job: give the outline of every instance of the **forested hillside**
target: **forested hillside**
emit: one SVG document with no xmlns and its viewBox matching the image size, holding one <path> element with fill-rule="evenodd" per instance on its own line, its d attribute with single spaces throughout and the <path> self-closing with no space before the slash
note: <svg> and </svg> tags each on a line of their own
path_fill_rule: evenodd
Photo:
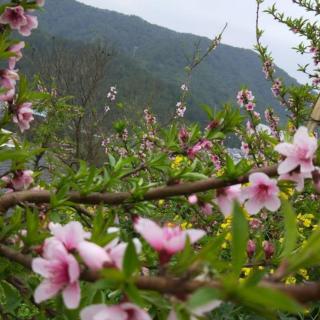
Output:
<svg viewBox="0 0 320 320">
<path fill-rule="evenodd" d="M 69 50 L 75 47 L 75 53 L 80 42 L 85 46 L 97 41 L 110 50 L 112 58 L 105 71 L 105 78 L 103 82 L 107 91 L 108 86 L 116 84 L 119 90 L 120 97 L 125 103 L 141 110 L 147 105 L 153 107 L 163 120 L 175 111 L 175 105 L 179 97 L 179 88 L 185 77 L 185 68 L 197 45 L 204 51 L 211 44 L 209 39 L 189 34 L 182 34 L 148 23 L 140 18 L 121 14 L 112 11 L 99 9 L 84 5 L 73 0 L 47 0 L 45 10 L 39 15 L 41 30 L 34 37 L 31 45 L 33 54 L 38 51 L 40 55 L 51 44 L 53 35 L 56 43 L 65 38 L 64 47 Z M 257 110 L 261 112 L 269 105 L 273 105 L 280 114 L 284 114 L 283 108 L 273 99 L 269 85 L 265 80 L 261 70 L 261 64 L 257 54 L 250 50 L 236 48 L 223 44 L 194 71 L 192 82 L 192 95 L 189 101 L 189 107 L 186 115 L 188 119 L 202 121 L 206 117 L 199 107 L 202 103 L 217 107 L 226 102 L 235 102 L 235 96 L 240 86 L 249 86 L 253 91 L 257 100 Z M 277 75 L 284 77 L 289 83 L 295 81 L 281 70 L 277 69 Z M 219 29 L 211 32 L 218 33 Z"/>
</svg>

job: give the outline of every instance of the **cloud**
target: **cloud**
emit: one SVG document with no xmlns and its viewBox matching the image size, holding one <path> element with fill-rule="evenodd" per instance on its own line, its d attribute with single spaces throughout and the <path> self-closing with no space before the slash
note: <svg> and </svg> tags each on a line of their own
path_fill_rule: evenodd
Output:
<svg viewBox="0 0 320 320">
<path fill-rule="evenodd" d="M 226 22 L 228 23 L 228 28 L 223 38 L 223 43 L 239 47 L 254 49 L 255 41 L 255 22 L 256 8 L 255 1 L 251 0 L 141 0 L 79 0 L 79 1 L 92 6 L 113 10 L 123 13 L 136 15 L 141 17 L 149 22 L 160 25 L 179 32 L 184 32 L 191 33 L 211 38 L 218 33 Z M 264 44 L 272 51 L 276 64 L 301 81 L 305 81 L 306 77 L 296 71 L 297 67 L 297 63 L 302 64 L 310 62 L 308 58 L 304 58 L 294 52 L 291 48 L 297 45 L 301 40 L 284 26 L 274 21 L 273 18 L 266 14 L 262 14 L 261 21 L 261 27 L 266 30 L 263 39 Z M 304 13 L 299 7 L 295 5 L 289 0 L 281 0 L 277 6 L 281 10 L 286 12 L 286 14 L 298 17 Z M 266 0 L 263 6 L 265 8 L 273 4 L 274 0 Z"/>
</svg>

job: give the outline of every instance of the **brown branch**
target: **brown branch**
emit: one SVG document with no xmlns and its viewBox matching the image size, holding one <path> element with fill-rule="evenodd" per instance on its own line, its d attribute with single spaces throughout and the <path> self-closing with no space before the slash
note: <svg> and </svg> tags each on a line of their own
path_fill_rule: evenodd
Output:
<svg viewBox="0 0 320 320">
<path fill-rule="evenodd" d="M 218 288 L 222 288 L 221 282 L 215 281 L 206 281 L 192 280 L 186 281 L 176 278 L 160 276 L 140 276 L 135 279 L 135 283 L 138 288 L 142 290 L 147 290 L 156 291 L 165 294 L 169 294 L 178 296 L 192 293 L 201 288 L 205 287 Z M 297 301 L 303 303 L 320 300 L 320 282 L 311 282 L 295 285 L 287 285 L 280 283 L 276 283 L 267 280 L 263 280 L 260 285 L 272 289 L 278 290 L 288 295 Z M 0 244 L 0 255 L 10 260 L 18 263 L 31 270 L 32 257 L 24 255 L 10 248 Z M 86 271 L 81 274 L 81 279 L 85 281 L 92 282 L 99 280 L 102 277 L 96 272 Z"/>
<path fill-rule="evenodd" d="M 270 176 L 277 176 L 277 166 L 273 166 L 271 167 L 261 168 L 252 170 L 246 175 L 234 179 L 226 180 L 215 178 L 210 178 L 194 182 L 188 182 L 175 185 L 155 188 L 150 190 L 142 197 L 138 199 L 134 199 L 134 202 L 153 200 L 157 200 L 177 196 L 188 195 L 215 189 L 223 188 L 231 185 L 248 182 L 248 179 L 251 173 L 258 172 L 263 172 Z M 101 204 L 118 205 L 133 200 L 130 192 L 102 193 L 94 193 L 87 195 L 82 195 L 77 192 L 69 192 L 68 196 L 68 200 L 75 203 L 98 205 Z M 49 191 L 41 191 L 27 191 L 8 193 L 0 197 L 0 212 L 5 212 L 10 208 L 22 202 L 26 202 L 38 204 L 45 203 L 50 203 L 51 195 Z"/>
</svg>

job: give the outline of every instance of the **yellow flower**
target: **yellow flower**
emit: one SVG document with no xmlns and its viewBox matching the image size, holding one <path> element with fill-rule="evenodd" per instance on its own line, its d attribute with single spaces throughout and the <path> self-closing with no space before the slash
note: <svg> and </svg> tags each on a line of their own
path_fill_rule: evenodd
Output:
<svg viewBox="0 0 320 320">
<path fill-rule="evenodd" d="M 221 224 L 221 227 L 222 229 L 226 229 L 230 227 L 230 224 L 228 223 L 225 223 Z"/>
<path fill-rule="evenodd" d="M 308 271 L 306 269 L 302 268 L 298 270 L 298 274 L 302 276 L 305 280 L 309 280 L 310 276 L 309 278 Z"/>
<path fill-rule="evenodd" d="M 180 167 L 182 163 L 185 159 L 185 157 L 180 155 L 178 155 L 178 157 L 177 155 L 173 161 L 172 160 L 171 167 L 172 169 L 176 169 Z"/>
<path fill-rule="evenodd" d="M 244 276 L 244 277 L 248 277 L 252 271 L 252 269 L 250 268 L 242 268 L 241 271 Z"/>
<path fill-rule="evenodd" d="M 229 232 L 228 232 L 225 237 L 225 240 L 230 241 L 231 241 L 232 237 L 232 234 Z"/>
<path fill-rule="evenodd" d="M 183 230 L 190 229 L 192 227 L 192 223 L 187 222 L 183 222 L 181 225 L 181 227 Z"/>
<path fill-rule="evenodd" d="M 228 243 L 227 242 L 223 242 L 225 243 L 222 243 L 221 247 L 222 249 L 226 249 L 228 247 Z"/>
<path fill-rule="evenodd" d="M 221 169 L 216 172 L 216 176 L 219 177 L 223 176 L 224 172 L 224 169 Z"/>
<path fill-rule="evenodd" d="M 312 220 L 308 219 L 306 219 L 303 221 L 303 225 L 308 228 L 311 226 L 312 222 Z"/>
<path fill-rule="evenodd" d="M 286 278 L 285 283 L 285 284 L 290 285 L 297 283 L 296 282 L 296 278 L 294 276 L 290 276 Z"/>
<path fill-rule="evenodd" d="M 279 194 L 282 199 L 288 200 L 288 198 L 289 198 L 287 194 L 283 192 L 280 192 Z"/>
<path fill-rule="evenodd" d="M 161 206 L 163 206 L 165 202 L 166 201 L 162 199 L 158 201 L 158 205 Z"/>
</svg>

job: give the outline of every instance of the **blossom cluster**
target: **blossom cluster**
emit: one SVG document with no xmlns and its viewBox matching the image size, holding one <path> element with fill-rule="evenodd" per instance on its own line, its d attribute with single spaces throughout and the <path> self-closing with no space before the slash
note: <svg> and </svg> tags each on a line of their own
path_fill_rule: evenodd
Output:
<svg viewBox="0 0 320 320">
<path fill-rule="evenodd" d="M 230 214 L 232 210 L 232 202 L 237 201 L 244 204 L 246 210 L 251 214 L 257 214 L 263 207 L 273 212 L 278 210 L 281 204 L 279 196 L 280 191 L 277 185 L 277 181 L 268 177 L 265 173 L 252 173 L 249 177 L 249 186 L 241 187 L 241 185 L 236 185 L 218 190 L 216 202 L 220 208 L 221 212 L 226 215 Z M 295 183 L 297 191 L 302 191 L 304 188 L 304 181 L 311 178 L 315 168 L 313 161 L 317 147 L 317 142 L 316 138 L 309 136 L 307 128 L 301 126 L 294 136 L 293 143 L 284 142 L 277 145 L 274 149 L 285 158 L 278 167 L 279 180 L 286 180 Z"/>
<path fill-rule="evenodd" d="M 254 100 L 255 98 L 250 90 L 246 89 L 242 89 L 244 90 L 239 91 L 237 95 L 237 103 L 238 103 L 240 107 L 245 107 L 247 111 L 253 111 L 255 107 L 255 103 Z"/>
<path fill-rule="evenodd" d="M 127 247 L 127 243 L 121 242 L 117 237 L 104 247 L 102 247 L 90 241 L 91 233 L 85 231 L 80 223 L 74 220 L 63 226 L 57 223 L 50 223 L 49 226 L 52 236 L 46 239 L 41 249 L 42 257 L 34 258 L 32 262 L 32 268 L 34 272 L 42 276 L 44 279 L 34 292 L 35 303 L 39 303 L 52 298 L 61 292 L 66 307 L 73 309 L 78 308 L 81 299 L 80 278 L 81 269 L 80 264 L 75 255 L 77 253 L 86 267 L 93 271 L 98 271 L 104 268 L 113 268 L 122 269 L 124 256 Z M 180 252 L 184 249 L 188 237 L 191 244 L 199 240 L 205 235 L 205 231 L 194 229 L 183 230 L 178 226 L 165 226 L 162 228 L 151 220 L 139 217 L 134 222 L 134 229 L 159 253 L 160 263 L 167 263 L 175 253 Z M 145 311 L 130 303 L 122 303 L 115 306 L 96 305 L 88 306 L 82 310 L 80 316 L 82 320 L 92 319 L 99 316 L 123 319 L 152 319 Z M 141 242 L 137 239 L 133 239 L 137 254 L 141 252 Z M 117 232 L 118 228 L 109 228 L 108 232 L 113 233 Z"/>
<path fill-rule="evenodd" d="M 13 122 L 17 124 L 22 132 L 30 128 L 30 122 L 34 120 L 33 116 L 32 103 L 30 102 L 24 102 L 17 104 L 15 103 L 16 83 L 20 78 L 18 73 L 15 69 L 16 63 L 22 58 L 22 54 L 21 50 L 25 47 L 25 42 L 23 41 L 13 43 L 6 49 L 11 55 L 8 62 L 8 68 L 0 70 L 0 86 L 3 92 L 0 95 L 0 101 L 8 103 L 10 105 L 10 109 L 13 115 Z M 25 10 L 23 6 L 19 5 L 14 6 L 7 6 L 0 17 L 0 24 L 10 27 L 13 30 L 17 30 L 21 35 L 26 37 L 31 35 L 32 30 L 38 28 L 38 22 L 37 17 L 30 14 L 32 10 Z M 40 7 L 44 5 L 44 0 L 41 1 L 37 0 L 36 4 Z"/>
<path fill-rule="evenodd" d="M 80 267 L 79 263 L 74 255 L 75 251 L 79 254 L 84 264 L 92 271 L 97 271 L 105 267 L 122 269 L 123 258 L 127 245 L 116 238 L 110 243 L 104 247 L 102 247 L 90 241 L 91 233 L 85 231 L 80 223 L 75 220 L 63 226 L 59 224 L 51 223 L 48 225 L 52 235 L 53 236 L 45 240 L 42 249 L 42 257 L 33 259 L 32 266 L 33 271 L 44 278 L 43 282 L 36 289 L 34 295 L 35 301 L 39 303 L 53 297 L 62 291 L 64 302 L 68 308 L 73 309 L 79 306 L 81 296 L 79 283 L 80 275 Z M 142 249 L 139 241 L 134 241 L 138 252 Z M 117 229 L 109 229 L 110 233 L 117 232 Z"/>
</svg>

